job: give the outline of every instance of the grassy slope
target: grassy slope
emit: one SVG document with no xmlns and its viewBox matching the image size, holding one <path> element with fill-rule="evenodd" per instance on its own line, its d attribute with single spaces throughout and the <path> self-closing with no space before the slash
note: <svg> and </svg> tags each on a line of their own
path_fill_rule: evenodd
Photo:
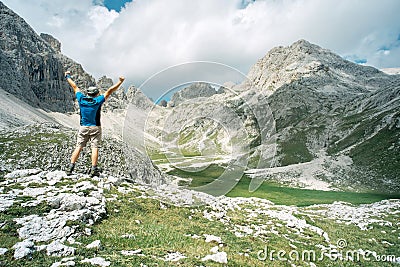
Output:
<svg viewBox="0 0 400 267">
<path fill-rule="evenodd" d="M 225 245 L 219 249 L 228 253 L 228 266 L 269 266 L 268 261 L 264 262 L 257 259 L 257 252 L 268 245 L 269 249 L 290 251 L 289 242 L 281 235 L 256 238 L 250 236 L 238 238 L 229 230 L 230 226 L 226 226 L 216 221 L 210 221 L 204 218 L 200 208 L 169 207 L 162 209 L 158 201 L 143 198 L 139 199 L 134 195 L 120 196 L 120 201 L 111 203 L 108 208 L 110 216 L 101 223 L 93 228 L 94 236 L 80 240 L 85 244 L 98 239 L 102 240 L 103 248 L 96 253 L 92 252 L 85 256 L 101 255 L 112 260 L 114 266 L 137 266 L 141 263 L 151 266 L 199 266 L 205 264 L 199 259 L 206 254 L 210 254 L 209 250 L 217 244 L 203 242 L 204 238 L 195 239 L 184 235 L 190 234 L 195 235 L 212 234 L 221 237 Z M 396 236 L 379 232 L 389 227 L 378 227 L 373 231 L 367 234 L 357 227 L 350 225 L 339 225 L 331 220 L 324 218 L 311 219 L 307 216 L 303 216 L 309 221 L 314 220 L 313 225 L 327 229 L 329 234 L 335 240 L 345 237 L 349 237 L 350 248 L 376 249 L 382 253 L 399 253 L 395 248 L 384 248 L 369 244 L 368 239 L 379 236 L 378 240 L 386 240 L 390 242 L 396 242 Z M 299 241 L 297 245 L 299 249 L 315 249 L 314 244 L 323 243 L 322 238 L 314 233 L 306 231 L 307 238 L 299 238 L 284 227 L 279 226 L 279 222 L 267 216 L 261 219 L 265 222 L 270 221 L 276 224 L 279 231 L 295 238 Z M 176 263 L 165 262 L 160 259 L 170 252 L 177 251 L 188 257 Z M 232 223 L 239 224 L 247 224 L 247 218 L 243 216 L 241 211 L 233 211 L 228 214 L 232 219 Z M 123 256 L 117 252 L 123 250 L 133 250 L 141 248 L 143 256 Z M 322 266 L 338 266 L 336 261 L 324 260 Z M 382 263 L 364 263 L 364 266 L 389 266 Z M 287 266 L 286 262 L 275 261 L 274 266 Z M 134 238 L 121 238 L 121 234 L 133 234 Z M 206 266 L 221 266 L 221 264 L 207 262 Z M 358 264 L 351 263 L 344 266 L 358 266 Z M 299 244 L 303 240 L 307 245 Z M 305 264 L 301 260 L 297 264 Z M 133 220 L 140 220 L 139 224 Z M 248 252 L 248 256 L 243 255 Z"/>
<path fill-rule="evenodd" d="M 267 199 L 279 205 L 287 205 L 304 206 L 316 204 L 328 204 L 336 201 L 340 201 L 357 204 L 373 203 L 385 199 L 396 199 L 400 198 L 400 194 L 387 194 L 365 193 L 329 191 L 302 189 L 287 187 L 271 182 L 265 182 L 254 192 L 249 192 L 250 178 L 243 177 L 236 187 L 226 195 L 232 197 L 237 197 L 241 196 L 248 197 L 257 197 Z"/>
<path fill-rule="evenodd" d="M 93 235 L 89 237 L 82 237 L 78 240 L 83 245 L 74 245 L 77 249 L 75 257 L 76 266 L 91 266 L 79 262 L 83 259 L 101 256 L 112 262 L 112 266 L 139 266 L 143 264 L 150 266 L 209 266 L 222 266 L 220 264 L 209 261 L 205 263 L 200 259 L 210 253 L 210 249 L 218 244 L 204 242 L 204 236 L 196 239 L 186 235 L 196 235 L 211 234 L 221 237 L 224 245 L 218 249 L 227 253 L 228 257 L 228 266 L 271 266 L 272 262 L 259 260 L 256 254 L 261 250 L 283 250 L 288 253 L 295 249 L 288 244 L 296 245 L 298 251 L 309 250 L 315 250 L 319 253 L 315 245 L 324 243 L 324 239 L 316 233 L 306 229 L 300 235 L 284 225 L 278 220 L 266 215 L 260 215 L 254 224 L 267 223 L 269 229 L 273 229 L 280 234 L 262 234 L 256 238 L 251 235 L 242 237 L 238 237 L 233 234 L 234 225 L 248 225 L 248 217 L 240 210 L 233 210 L 228 212 L 230 222 L 225 225 L 218 221 L 209 221 L 203 217 L 203 210 L 208 210 L 208 206 L 198 207 L 175 207 L 164 204 L 162 208 L 158 200 L 143 197 L 143 192 L 136 191 L 126 194 L 122 194 L 115 190 L 105 192 L 107 197 L 118 197 L 113 201 L 109 201 L 107 205 L 108 216 L 99 223 L 91 227 Z M 396 244 L 397 238 L 391 231 L 398 231 L 395 226 L 398 216 L 389 216 L 386 220 L 393 222 L 393 226 L 381 226 L 375 223 L 373 230 L 363 231 L 353 225 L 340 224 L 330 219 L 318 216 L 310 216 L 305 210 L 296 216 L 326 231 L 334 242 L 342 238 L 346 238 L 348 245 L 348 249 L 355 250 L 360 248 L 365 250 L 369 249 L 375 251 L 381 255 L 398 254 L 399 250 L 394 246 L 383 246 L 379 244 L 383 241 Z M 42 252 L 37 252 L 33 254 L 31 259 L 12 260 L 12 251 L 8 251 L 4 256 L 0 256 L 0 266 L 48 266 L 61 259 L 47 256 Z M 315 263 L 320 266 L 391 266 L 387 263 L 364 261 L 360 263 L 333 261 L 326 257 L 320 262 Z M 2 239 L 2 246 L 9 248 L 17 241 L 16 237 L 5 234 L 6 228 L 0 231 Z M 188 257 L 177 262 L 166 262 L 161 259 L 171 252 L 178 252 Z M 142 249 L 141 255 L 125 256 L 119 253 L 123 250 L 135 250 Z M 100 249 L 86 249 L 85 246 L 96 240 L 100 240 L 102 245 Z M 272 266 L 287 266 L 287 262 L 275 260 Z M 304 260 L 292 261 L 297 265 L 305 266 Z M 279 212 L 279 206 L 270 208 Z M 131 238 L 121 237 L 127 234 L 131 234 Z M 319 209 L 317 206 L 308 208 L 310 210 Z M 29 211 L 21 211 L 20 216 Z M 252 209 L 251 205 L 245 208 Z"/>
<path fill-rule="evenodd" d="M 92 236 L 83 236 L 77 240 L 83 244 L 72 245 L 77 248 L 75 258 L 76 266 L 91 266 L 80 262 L 83 258 L 102 257 L 112 262 L 112 266 L 138 266 L 142 263 L 148 266 L 222 266 L 220 264 L 209 261 L 205 263 L 200 259 L 210 253 L 210 249 L 218 244 L 205 242 L 203 234 L 211 234 L 221 237 L 224 244 L 218 249 L 228 254 L 228 266 L 271 266 L 271 262 L 259 260 L 256 254 L 261 250 L 283 250 L 290 253 L 295 245 L 298 251 L 315 250 L 319 253 L 318 244 L 326 244 L 323 237 L 308 229 L 299 234 L 296 230 L 285 226 L 285 222 L 261 213 L 257 218 L 248 217 L 247 213 L 256 208 L 248 203 L 240 209 L 229 210 L 224 217 L 226 223 L 216 220 L 210 221 L 203 216 L 205 212 L 211 212 L 212 208 L 208 206 L 177 207 L 152 199 L 152 192 L 140 191 L 129 183 L 121 186 L 132 191 L 125 195 L 115 189 L 105 190 L 104 194 L 109 200 L 107 204 L 107 217 L 90 227 L 92 231 Z M 364 231 L 350 223 L 350 226 L 311 212 L 322 209 L 318 206 L 308 206 L 293 214 L 300 219 L 304 219 L 307 223 L 323 229 L 327 232 L 333 243 L 342 238 L 346 239 L 349 244 L 349 249 L 370 249 L 381 255 L 398 255 L 399 251 L 396 246 L 382 245 L 382 241 L 397 245 L 399 215 L 390 215 L 384 219 L 392 223 L 388 225 L 373 224 L 372 230 Z M 0 214 L 0 222 L 5 223 L 0 229 L 1 247 L 9 248 L 8 252 L 0 258 L 0 266 L 49 266 L 61 258 L 47 256 L 44 252 L 35 252 L 30 259 L 14 260 L 12 247 L 19 239 L 16 231 L 18 226 L 13 222 L 13 218 L 34 214 L 45 214 L 50 210 L 45 202 L 34 208 L 23 208 L 20 204 L 31 200 L 31 198 L 18 197 L 13 206 L 8 210 Z M 307 200 L 323 203 L 330 193 L 314 191 L 295 190 L 288 188 L 276 187 L 272 184 L 265 184 L 263 190 L 269 189 L 274 196 L 284 202 L 300 205 L 307 205 L 311 202 L 300 202 Z M 389 264 L 378 262 L 351 263 L 332 261 L 325 257 L 322 262 L 315 262 L 320 266 L 381 266 L 390 266 Z M 258 236 L 247 235 L 239 237 L 234 234 L 238 226 L 255 226 L 262 225 L 267 232 Z M 230 194 L 238 193 L 242 196 L 250 196 L 247 190 L 248 179 L 244 179 Z M 178 252 L 188 257 L 177 262 L 166 262 L 162 259 L 171 252 Z M 142 249 L 141 255 L 125 256 L 121 254 L 121 250 L 135 250 Z M 86 249 L 85 246 L 96 240 L 100 240 L 102 245 L 99 249 Z M 272 206 L 269 210 L 291 214 L 284 206 Z M 73 180 L 65 179 L 55 186 L 73 185 Z M 11 184 L 4 187 L 4 193 L 13 188 L 21 188 L 20 184 Z M 272 266 L 288 266 L 286 261 L 274 261 Z M 349 200 L 363 196 L 358 194 L 345 196 L 342 200 Z M 222 170 L 214 166 L 210 170 L 216 175 Z M 304 266 L 306 262 L 295 259 L 294 264 Z M 378 200 L 367 197 L 366 202 Z M 197 235 L 201 237 L 196 239 L 187 235 Z M 121 237 L 130 233 L 131 238 Z M 40 187 L 40 184 L 33 184 L 32 187 Z M 299 198 L 303 193 L 304 199 Z M 257 192 L 252 196 L 257 196 Z"/>
<path fill-rule="evenodd" d="M 344 192 L 332 191 L 312 190 L 287 187 L 277 183 L 267 181 L 263 182 L 259 188 L 254 192 L 249 192 L 250 179 L 244 175 L 238 183 L 227 195 L 231 197 L 257 197 L 266 199 L 280 205 L 287 205 L 304 206 L 316 204 L 328 204 L 337 201 L 342 201 L 354 204 L 371 203 L 385 199 L 400 198 L 400 194 L 390 194 L 368 193 Z M 223 168 L 213 164 L 206 169 L 202 171 L 194 173 L 175 169 L 168 174 L 170 174 L 185 178 L 191 178 L 193 179 L 189 187 L 198 187 L 209 183 L 218 177 L 223 173 Z"/>
</svg>

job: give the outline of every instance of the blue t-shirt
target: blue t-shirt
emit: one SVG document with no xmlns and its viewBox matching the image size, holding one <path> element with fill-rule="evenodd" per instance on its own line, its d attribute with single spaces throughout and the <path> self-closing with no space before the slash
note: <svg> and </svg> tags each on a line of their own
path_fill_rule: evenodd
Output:
<svg viewBox="0 0 400 267">
<path fill-rule="evenodd" d="M 83 126 L 101 126 L 100 117 L 102 104 L 106 101 L 104 95 L 100 95 L 96 97 L 93 97 L 87 96 L 80 92 L 77 92 L 76 95 L 77 100 L 79 104 L 80 110 L 80 125 Z"/>
</svg>

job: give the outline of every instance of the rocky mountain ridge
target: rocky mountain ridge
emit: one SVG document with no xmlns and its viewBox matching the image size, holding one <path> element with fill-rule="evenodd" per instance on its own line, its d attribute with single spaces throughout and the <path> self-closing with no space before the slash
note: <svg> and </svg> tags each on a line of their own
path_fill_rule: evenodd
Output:
<svg viewBox="0 0 400 267">
<path fill-rule="evenodd" d="M 97 85 L 104 91 L 113 84 L 112 80 L 106 77 L 102 77 L 96 82 L 94 78 L 83 69 L 82 65 L 62 54 L 61 50 L 62 46 L 58 40 L 49 34 L 41 33 L 40 36 L 19 16 L 0 2 L 0 30 L 1 34 L 0 39 L 0 53 L 2 73 L 0 76 L 0 82 L 2 89 L 31 105 L 31 106 L 54 112 L 76 112 L 78 108 L 74 102 L 74 96 L 71 89 L 64 79 L 64 72 L 67 70 L 71 71 L 73 79 L 80 89 L 84 91 L 87 87 Z M 105 109 L 111 111 L 115 109 L 125 109 L 129 101 L 129 96 L 125 94 L 125 90 L 121 89 L 114 94 Z"/>
<path fill-rule="evenodd" d="M 329 93 L 332 89 L 336 89 L 331 93 L 351 94 L 355 94 L 378 90 L 381 85 L 385 83 L 389 83 L 393 79 L 380 71 L 372 67 L 359 65 L 341 58 L 340 56 L 326 49 L 320 47 L 305 40 L 300 40 L 287 47 L 277 47 L 272 49 L 251 68 L 248 74 L 249 80 L 253 83 L 255 87 L 274 91 L 285 84 L 289 84 L 302 79 L 305 86 L 318 86 L 320 91 Z M 306 79 L 311 77 L 311 81 Z"/>
<path fill-rule="evenodd" d="M 5 129 L 23 126 L 32 123 L 41 123 L 46 122 L 59 123 L 68 127 L 77 128 L 75 121 L 80 120 L 75 117 L 79 109 L 72 91 L 70 87 L 64 78 L 64 71 L 70 70 L 74 81 L 84 93 L 88 86 L 98 86 L 103 93 L 114 83 L 110 78 L 103 76 L 97 81 L 83 69 L 82 65 L 67 57 L 61 53 L 62 45 L 57 39 L 49 34 L 41 33 L 40 36 L 19 16 L 0 2 L 0 63 L 2 71 L 0 75 L 0 86 L 2 97 L 0 108 L 0 128 Z M 114 93 L 103 107 L 105 114 L 105 129 L 112 132 L 116 136 L 121 136 L 121 130 L 123 123 L 123 117 L 129 103 L 137 93 L 137 88 L 131 86 L 126 90 L 122 87 Z"/>
<path fill-rule="evenodd" d="M 211 86 L 207 83 L 203 83 L 199 82 L 200 83 L 194 83 L 174 93 L 171 98 L 171 104 L 169 105 L 174 105 L 172 106 L 178 105 L 186 100 L 188 100 L 200 97 L 209 97 L 217 93 L 217 91 Z"/>
<path fill-rule="evenodd" d="M 19 16 L 0 2 L 0 61 L 2 72 L 0 75 L 0 82 L 2 89 L 10 93 L 33 106 L 52 111 L 66 112 L 74 110 L 73 101 L 73 97 L 68 86 L 64 81 L 64 70 L 69 69 L 80 77 L 76 81 L 86 86 L 94 83 L 93 77 L 86 73 L 83 69 L 81 65 L 61 54 L 56 41 L 47 35 L 42 35 L 44 39 L 35 33 L 33 29 Z M 50 44 L 46 41 L 51 40 Z M 56 50 L 51 46 L 55 46 Z"/>
<path fill-rule="evenodd" d="M 239 85 L 233 85 L 230 91 L 204 98 L 194 98 L 189 102 L 173 108 L 162 111 L 151 117 L 158 118 L 153 125 L 165 125 L 162 132 L 154 126 L 149 132 L 164 142 L 164 148 L 173 154 L 178 151 L 167 149 L 179 146 L 188 155 L 204 155 L 204 139 L 209 141 L 208 147 L 215 147 L 218 153 L 211 160 L 231 153 L 227 144 L 233 140 L 238 144 L 245 141 L 250 148 L 250 163 L 258 161 L 258 165 L 250 164 L 248 168 L 260 169 L 260 162 L 268 168 L 274 163 L 276 167 L 293 166 L 282 173 L 275 175 L 253 176 L 261 178 L 282 181 L 282 176 L 290 179 L 290 184 L 295 185 L 300 181 L 308 180 L 309 184 L 318 181 L 328 182 L 331 186 L 349 190 L 374 190 L 376 183 L 383 184 L 388 192 L 399 192 L 398 184 L 400 157 L 399 128 L 400 114 L 399 76 L 386 74 L 374 68 L 360 65 L 350 62 L 327 50 L 301 39 L 290 46 L 274 48 L 251 68 L 246 81 Z M 244 128 L 247 133 L 247 138 L 239 138 L 238 131 L 232 123 Z M 337 164 L 337 159 L 347 157 L 346 164 Z M 276 140 L 276 150 L 269 144 L 267 140 Z M 268 139 L 263 140 L 263 132 L 269 132 Z M 204 123 L 204 115 L 210 120 L 211 124 Z M 224 134 L 224 130 L 229 132 L 229 138 Z M 226 112 L 218 111 L 226 106 Z M 167 130 L 166 125 L 175 125 Z M 274 155 L 269 160 L 266 155 Z M 307 162 L 316 164 L 301 165 Z M 208 108 L 216 112 L 207 112 Z"/>
</svg>

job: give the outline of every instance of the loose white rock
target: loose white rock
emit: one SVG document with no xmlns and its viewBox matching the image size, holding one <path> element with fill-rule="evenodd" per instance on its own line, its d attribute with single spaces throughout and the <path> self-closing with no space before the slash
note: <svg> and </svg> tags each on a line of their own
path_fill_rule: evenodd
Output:
<svg viewBox="0 0 400 267">
<path fill-rule="evenodd" d="M 122 255 L 129 256 L 136 255 L 142 253 L 142 250 L 140 249 L 136 249 L 138 250 L 132 250 L 126 251 L 128 250 L 122 250 L 121 253 Z"/>
<path fill-rule="evenodd" d="M 70 257 L 68 258 L 63 258 L 61 261 L 53 263 L 51 266 L 52 267 L 69 266 L 75 266 L 75 261 L 74 263 L 75 257 Z"/>
<path fill-rule="evenodd" d="M 7 174 L 3 177 L 6 179 L 10 179 L 24 177 L 31 175 L 34 175 L 39 173 L 42 171 L 39 169 L 26 169 L 22 170 L 17 170 Z"/>
<path fill-rule="evenodd" d="M 29 255 L 33 253 L 35 249 L 34 243 L 30 240 L 25 240 L 15 244 L 13 247 L 15 249 L 14 256 L 15 259 L 20 259 Z"/>
<path fill-rule="evenodd" d="M 205 242 L 209 243 L 210 242 L 215 242 L 219 244 L 223 243 L 221 237 L 216 236 L 212 235 L 204 234 L 205 238 Z"/>
<path fill-rule="evenodd" d="M 4 255 L 8 250 L 7 248 L 0 248 L 0 255 Z"/>
<path fill-rule="evenodd" d="M 6 210 L 13 205 L 15 196 L 4 194 L 6 195 L 0 195 L 0 212 L 1 212 Z"/>
<path fill-rule="evenodd" d="M 227 264 L 227 253 L 225 252 L 219 252 L 211 255 L 207 255 L 200 260 L 204 261 L 208 261 L 209 260 L 219 263 Z"/>
<path fill-rule="evenodd" d="M 219 246 L 214 246 L 214 247 L 210 249 L 210 252 L 214 253 L 214 254 L 218 252 L 219 248 Z"/>
<path fill-rule="evenodd" d="M 60 241 L 56 240 L 49 244 L 46 249 L 47 253 L 47 255 L 52 256 L 62 257 L 67 256 L 74 255 L 75 253 L 75 248 L 66 246 L 67 245 L 63 245 Z"/>
<path fill-rule="evenodd" d="M 168 261 L 175 262 L 185 258 L 188 258 L 179 252 L 173 252 L 171 253 L 170 253 L 164 256 L 164 261 Z"/>
<path fill-rule="evenodd" d="M 86 246 L 87 249 L 92 249 L 94 248 L 99 249 L 101 246 L 101 241 L 99 240 L 95 240 L 97 241 L 94 241 Z"/>
<path fill-rule="evenodd" d="M 91 265 L 105 267 L 110 266 L 110 261 L 106 261 L 104 258 L 100 257 L 94 257 L 96 258 L 85 259 L 80 262 L 83 263 L 90 263 Z"/>
</svg>

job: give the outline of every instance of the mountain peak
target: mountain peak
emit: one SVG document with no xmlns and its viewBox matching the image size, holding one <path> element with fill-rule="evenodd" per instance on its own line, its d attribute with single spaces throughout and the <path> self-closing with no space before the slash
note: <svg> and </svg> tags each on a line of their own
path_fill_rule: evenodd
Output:
<svg viewBox="0 0 400 267">
<path fill-rule="evenodd" d="M 48 34 L 42 34 L 39 36 L 29 25 L 25 20 L 1 2 L 0 3 L 0 58 L 2 74 L 0 77 L 0 83 L 5 91 L 33 106 L 48 110 L 62 112 L 69 112 L 74 110 L 73 98 L 69 86 L 64 80 L 64 71 L 69 69 L 72 73 L 75 81 L 79 87 L 84 88 L 94 83 L 94 79 L 84 71 L 81 65 L 65 56 L 61 52 L 61 43 L 55 38 Z"/>
<path fill-rule="evenodd" d="M 61 53 L 61 42 L 57 39 L 51 35 L 50 34 L 42 33 L 41 32 L 40 37 L 44 40 L 53 48 L 56 53 Z"/>
<path fill-rule="evenodd" d="M 327 84 L 337 85 L 338 83 L 351 85 L 356 89 L 355 91 L 359 92 L 358 88 L 366 88 L 374 90 L 375 83 L 370 81 L 380 80 L 387 78 L 382 73 L 375 68 L 356 64 L 346 60 L 329 50 L 302 39 L 287 47 L 280 46 L 272 49 L 251 68 L 248 75 L 249 79 L 256 87 L 273 91 L 285 84 L 288 84 L 303 78 L 310 78 L 318 81 L 312 83 L 317 86 L 323 86 Z"/>
<path fill-rule="evenodd" d="M 293 44 L 289 47 L 293 49 L 294 47 L 305 48 L 319 50 L 323 49 L 321 47 L 308 41 L 304 39 L 301 39 L 297 41 L 293 43 Z"/>
<path fill-rule="evenodd" d="M 174 104 L 172 105 L 177 105 L 183 102 L 188 99 L 191 99 L 199 97 L 209 97 L 217 93 L 216 90 L 207 83 L 201 82 L 196 82 L 198 83 L 193 83 L 187 87 L 181 90 L 174 93 L 170 101 Z"/>
</svg>

